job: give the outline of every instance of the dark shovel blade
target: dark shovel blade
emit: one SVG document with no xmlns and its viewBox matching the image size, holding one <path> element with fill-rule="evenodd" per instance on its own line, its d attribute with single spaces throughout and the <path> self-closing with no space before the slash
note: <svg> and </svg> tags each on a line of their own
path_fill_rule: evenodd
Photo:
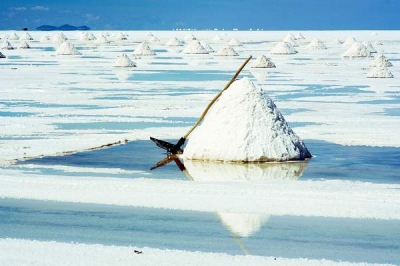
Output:
<svg viewBox="0 0 400 266">
<path fill-rule="evenodd" d="M 178 147 L 179 141 L 177 145 L 168 142 L 151 137 L 149 138 L 159 147 L 165 150 L 170 153 L 175 154 L 182 153 L 183 151 L 180 146 L 182 145 L 179 145 Z"/>
</svg>

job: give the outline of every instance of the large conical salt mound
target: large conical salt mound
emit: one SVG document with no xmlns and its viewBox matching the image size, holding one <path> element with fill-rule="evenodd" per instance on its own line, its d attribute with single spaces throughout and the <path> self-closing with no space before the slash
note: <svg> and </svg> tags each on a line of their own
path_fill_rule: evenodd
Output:
<svg viewBox="0 0 400 266">
<path fill-rule="evenodd" d="M 290 43 L 284 42 L 278 42 L 280 43 L 276 44 L 270 52 L 272 54 L 296 54 L 297 52 L 294 48 L 294 47 L 289 44 Z"/>
<path fill-rule="evenodd" d="M 13 50 L 14 48 L 9 41 L 5 40 L 1 46 L 1 49 L 9 50 Z"/>
<path fill-rule="evenodd" d="M 276 68 L 276 65 L 266 57 L 263 55 L 259 57 L 252 63 L 251 67 L 254 68 Z"/>
<path fill-rule="evenodd" d="M 381 67 L 379 66 L 390 67 L 394 65 L 382 54 L 378 56 L 377 56 L 374 61 L 370 63 L 370 66 L 375 67 Z"/>
<path fill-rule="evenodd" d="M 219 49 L 215 54 L 215 56 L 239 56 L 239 54 L 233 49 L 235 48 L 229 47 L 223 47 Z"/>
<path fill-rule="evenodd" d="M 125 53 L 121 53 L 123 54 L 119 55 L 116 61 L 113 65 L 115 67 L 136 67 L 136 65 Z"/>
<path fill-rule="evenodd" d="M 369 57 L 371 56 L 371 52 L 367 49 L 367 47 L 362 44 L 358 42 L 354 42 L 350 47 L 343 55 L 344 58 L 363 57 Z"/>
<path fill-rule="evenodd" d="M 183 155 L 185 159 L 193 159 L 218 161 L 253 162 L 303 160 L 312 156 L 301 139 L 293 132 L 276 106 L 273 102 L 260 87 L 256 86 L 247 78 L 243 78 L 234 82 L 221 96 L 218 100 L 212 107 L 200 126 L 192 133 L 186 146 Z"/>
<path fill-rule="evenodd" d="M 294 36 L 291 34 L 287 34 L 289 35 L 286 35 L 284 39 L 283 40 L 283 41 L 288 43 L 292 45 L 293 47 L 297 47 L 298 45 L 296 41 Z"/>
<path fill-rule="evenodd" d="M 187 54 L 208 54 L 208 52 L 201 44 L 198 40 L 191 40 L 183 50 L 182 53 Z"/>
<path fill-rule="evenodd" d="M 63 42 L 60 46 L 56 51 L 57 54 L 60 55 L 81 55 L 81 54 L 75 47 L 72 43 L 68 42 Z"/>
<path fill-rule="evenodd" d="M 367 78 L 393 78 L 393 75 L 386 67 L 382 66 L 378 66 L 373 69 L 367 74 Z"/>
<path fill-rule="evenodd" d="M 150 48 L 150 46 L 145 42 L 142 43 L 141 42 L 135 50 L 134 49 L 133 55 L 136 56 L 153 56 L 157 54 Z"/>
<path fill-rule="evenodd" d="M 57 44 L 61 44 L 68 40 L 68 39 L 62 32 L 58 32 L 60 33 L 55 34 L 51 40 L 52 43 Z"/>
<path fill-rule="evenodd" d="M 242 47 L 243 45 L 241 42 L 233 38 L 229 41 L 228 45 L 232 47 Z"/>
<path fill-rule="evenodd" d="M 0 58 L 6 58 L 6 56 L 0 52 Z"/>
<path fill-rule="evenodd" d="M 31 48 L 29 44 L 25 41 L 21 42 L 21 43 L 18 48 L 21 49 L 30 49 Z"/>
<path fill-rule="evenodd" d="M 19 40 L 28 41 L 33 40 L 33 38 L 28 32 L 24 32 L 20 37 Z"/>
<path fill-rule="evenodd" d="M 316 50 L 327 49 L 327 48 L 323 42 L 317 38 L 313 39 L 306 47 L 308 49 L 312 50 Z"/>
<path fill-rule="evenodd" d="M 168 46 L 182 46 L 183 44 L 183 42 L 177 38 L 175 37 L 173 37 L 171 38 L 167 41 L 165 45 Z"/>
</svg>

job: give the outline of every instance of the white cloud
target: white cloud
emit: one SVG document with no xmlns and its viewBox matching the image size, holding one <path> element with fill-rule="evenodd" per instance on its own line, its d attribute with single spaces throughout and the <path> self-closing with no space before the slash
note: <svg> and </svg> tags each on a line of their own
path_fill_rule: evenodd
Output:
<svg viewBox="0 0 400 266">
<path fill-rule="evenodd" d="M 98 14 L 97 16 L 92 14 L 85 14 L 85 17 L 86 21 L 96 21 L 100 19 L 100 17 Z"/>
<path fill-rule="evenodd" d="M 9 10 L 16 11 L 24 11 L 28 9 L 25 7 L 10 7 Z"/>
<path fill-rule="evenodd" d="M 43 6 L 35 6 L 31 8 L 32 10 L 43 11 L 47 11 L 51 10 L 47 7 Z"/>
</svg>

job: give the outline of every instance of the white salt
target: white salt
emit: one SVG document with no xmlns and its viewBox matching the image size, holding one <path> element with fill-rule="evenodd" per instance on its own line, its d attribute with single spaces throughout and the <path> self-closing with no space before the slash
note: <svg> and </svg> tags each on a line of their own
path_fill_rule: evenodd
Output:
<svg viewBox="0 0 400 266">
<path fill-rule="evenodd" d="M 276 65 L 269 59 L 263 55 L 262 55 L 256 59 L 252 64 L 251 67 L 254 68 L 276 68 Z"/>
<path fill-rule="evenodd" d="M 289 44 L 290 43 L 284 42 L 278 42 L 280 43 L 276 44 L 270 52 L 272 54 L 296 54 L 297 52 L 294 48 L 294 47 Z"/>
<path fill-rule="evenodd" d="M 187 54 L 207 54 L 209 53 L 201 44 L 198 40 L 191 40 L 183 50 L 182 53 Z"/>
<path fill-rule="evenodd" d="M 303 160 L 312 156 L 302 141 L 289 126 L 280 112 L 274 103 L 260 87 L 256 86 L 247 78 L 243 78 L 234 82 L 221 96 L 211 109 L 199 127 L 192 133 L 184 150 L 183 157 L 189 159 L 220 161 L 251 162 Z"/>
<path fill-rule="evenodd" d="M 60 55 L 81 55 L 81 54 L 75 47 L 72 43 L 68 42 L 63 42 L 60 46 L 56 51 L 57 54 Z"/>
<path fill-rule="evenodd" d="M 136 67 L 136 64 L 124 53 L 123 53 L 119 55 L 116 61 L 113 65 L 115 67 Z"/>
</svg>

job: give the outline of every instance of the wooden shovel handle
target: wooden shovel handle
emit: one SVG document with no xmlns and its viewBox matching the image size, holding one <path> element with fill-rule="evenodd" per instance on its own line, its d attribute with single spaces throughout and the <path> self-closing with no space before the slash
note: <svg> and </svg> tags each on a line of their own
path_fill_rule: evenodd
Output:
<svg viewBox="0 0 400 266">
<path fill-rule="evenodd" d="M 249 56 L 249 57 L 240 67 L 232 78 L 220 92 L 213 98 L 197 121 L 193 126 L 186 134 L 183 138 L 185 139 L 189 138 L 188 137 L 192 132 L 204 118 L 212 106 L 222 94 L 225 90 L 229 88 L 230 86 L 236 79 L 240 73 L 249 61 L 251 60 L 252 56 Z"/>
</svg>

